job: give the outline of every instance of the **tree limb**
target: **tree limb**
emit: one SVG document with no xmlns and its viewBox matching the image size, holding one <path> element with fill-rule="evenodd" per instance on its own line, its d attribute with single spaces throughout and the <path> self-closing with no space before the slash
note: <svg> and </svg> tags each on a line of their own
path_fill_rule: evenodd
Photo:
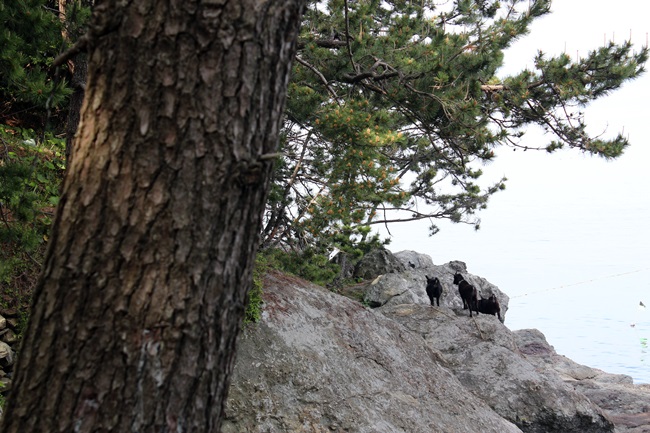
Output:
<svg viewBox="0 0 650 433">
<path fill-rule="evenodd" d="M 58 67 L 62 65 L 69 60 L 87 48 L 89 40 L 88 34 L 85 34 L 79 38 L 79 39 L 74 45 L 67 50 L 60 54 L 55 58 L 53 62 L 52 67 Z"/>
<path fill-rule="evenodd" d="M 309 69 L 317 75 L 323 83 L 326 88 L 333 98 L 338 102 L 339 98 L 335 91 L 331 87 L 328 81 L 322 73 L 312 65 L 307 62 L 300 57 L 296 55 L 295 57 L 296 61 Z"/>
<path fill-rule="evenodd" d="M 303 40 L 298 42 L 298 50 L 302 50 L 306 47 L 308 43 L 313 43 L 317 46 L 323 48 L 337 49 L 342 47 L 346 47 L 347 45 L 346 41 L 335 39 L 319 39 L 312 41 L 308 42 Z"/>
</svg>

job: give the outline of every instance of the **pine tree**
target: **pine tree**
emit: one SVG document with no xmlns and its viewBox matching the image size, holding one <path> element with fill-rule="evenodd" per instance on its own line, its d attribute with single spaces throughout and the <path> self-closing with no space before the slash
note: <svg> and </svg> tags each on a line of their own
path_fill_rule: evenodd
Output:
<svg viewBox="0 0 650 433">
<path fill-rule="evenodd" d="M 20 110 L 29 109 L 55 107 L 61 105 L 70 92 L 64 80 L 54 80 L 54 72 L 50 70 L 50 65 L 62 47 L 61 23 L 55 14 L 47 8 L 45 0 L 13 0 L 6 2 L 0 2 L 0 72 L 0 97 L 5 103 L 0 109 L 4 117 L 9 117 Z"/>
<path fill-rule="evenodd" d="M 631 43 L 609 44 L 591 52 L 585 57 L 573 60 L 566 55 L 552 57 L 539 52 L 532 68 L 504 78 L 498 74 L 507 48 L 528 31 L 532 22 L 550 12 L 550 0 L 471 1 L 457 0 L 448 6 L 435 1 L 373 0 L 332 0 L 325 2 L 312 1 L 303 21 L 300 44 L 290 85 L 282 154 L 265 220 L 264 245 L 300 248 L 344 248 L 377 239 L 367 237 L 373 225 L 401 221 L 444 218 L 478 226 L 477 211 L 486 207 L 489 197 L 505 187 L 505 179 L 488 186 L 481 186 L 481 164 L 494 159 L 496 149 L 502 146 L 523 147 L 522 138 L 527 127 L 538 124 L 548 133 L 549 141 L 536 147 L 552 152 L 564 146 L 607 158 L 618 157 L 629 143 L 621 134 L 609 139 L 588 135 L 581 108 L 641 74 L 648 54 L 646 47 L 634 53 Z M 438 231 L 432 223 L 431 233 Z"/>
<path fill-rule="evenodd" d="M 219 432 L 246 296 L 253 281 L 252 274 L 271 171 L 271 156 L 276 152 L 285 99 L 304 0 L 244 0 L 221 3 L 196 0 L 175 3 L 146 0 L 131 2 L 105 0 L 96 3 L 91 29 L 86 102 L 74 148 L 72 164 L 68 166 L 42 272 L 34 292 L 33 307 L 12 379 L 12 387 L 0 428 L 1 432 Z"/>
</svg>

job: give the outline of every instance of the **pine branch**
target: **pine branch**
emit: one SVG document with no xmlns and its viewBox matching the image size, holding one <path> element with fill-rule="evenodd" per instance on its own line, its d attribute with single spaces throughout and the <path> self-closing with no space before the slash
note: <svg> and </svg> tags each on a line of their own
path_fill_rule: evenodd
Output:
<svg viewBox="0 0 650 433">
<path fill-rule="evenodd" d="M 358 73 L 360 68 L 355 63 L 350 43 L 349 42 L 350 37 L 349 18 L 349 11 L 348 0 L 345 0 L 345 29 L 346 27 L 345 36 L 347 49 L 350 60 L 354 70 Z"/>
<path fill-rule="evenodd" d="M 81 52 L 85 50 L 99 38 L 105 36 L 118 30 L 124 17 L 120 14 L 115 14 L 107 13 L 103 16 L 104 10 L 112 7 L 108 4 L 102 4 L 94 6 L 94 16 L 100 18 L 90 24 L 86 33 L 79 38 L 73 46 L 55 58 L 53 63 L 53 67 L 58 67 Z"/>
<path fill-rule="evenodd" d="M 55 68 L 61 66 L 69 60 L 73 58 L 78 54 L 83 51 L 88 47 L 89 38 L 88 34 L 85 34 L 79 38 L 79 39 L 74 45 L 67 50 L 57 56 L 54 60 L 52 66 Z"/>
<path fill-rule="evenodd" d="M 313 43 L 317 46 L 322 48 L 335 49 L 344 47 L 348 46 L 346 42 L 338 39 L 320 39 L 308 42 L 304 41 L 298 41 L 298 50 L 302 50 L 306 47 L 308 43 Z"/>
<path fill-rule="evenodd" d="M 328 80 L 325 77 L 320 71 L 297 55 L 295 57 L 296 61 L 309 69 L 317 75 L 323 83 L 329 93 L 333 96 L 334 100 L 338 102 L 339 100 L 338 96 L 334 90 L 329 84 Z"/>
</svg>

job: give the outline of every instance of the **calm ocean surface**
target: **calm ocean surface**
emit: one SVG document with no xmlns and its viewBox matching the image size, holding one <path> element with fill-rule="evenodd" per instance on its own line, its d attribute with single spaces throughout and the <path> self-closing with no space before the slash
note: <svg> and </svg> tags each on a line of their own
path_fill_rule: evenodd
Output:
<svg viewBox="0 0 650 433">
<path fill-rule="evenodd" d="M 557 352 L 566 356 L 577 362 L 612 373 L 630 374 L 636 383 L 650 383 L 650 313 L 648 308 L 644 309 L 639 306 L 640 299 L 645 299 L 650 306 L 647 286 L 638 285 L 639 280 L 649 281 L 649 271 L 642 272 L 614 277 L 559 289 L 552 291 L 512 296 L 505 324 L 512 330 L 533 327 L 541 330 Z M 540 312 L 540 305 L 550 310 L 546 313 Z"/>
</svg>

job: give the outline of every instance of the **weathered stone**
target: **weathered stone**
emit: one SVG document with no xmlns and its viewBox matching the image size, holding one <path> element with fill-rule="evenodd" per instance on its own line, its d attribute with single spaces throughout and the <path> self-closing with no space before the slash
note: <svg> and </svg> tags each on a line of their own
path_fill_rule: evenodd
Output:
<svg viewBox="0 0 650 433">
<path fill-rule="evenodd" d="M 7 326 L 7 320 L 4 316 L 0 315 L 0 331 L 5 329 Z"/>
<path fill-rule="evenodd" d="M 372 308 L 376 308 L 387 304 L 391 305 L 393 304 L 416 303 L 422 301 L 418 295 L 419 291 L 418 288 L 423 284 L 415 273 L 407 271 L 405 273 L 381 275 L 365 286 L 363 298 L 366 304 Z"/>
<path fill-rule="evenodd" d="M 13 308 L 0 308 L 0 315 L 7 318 L 18 317 L 19 315 L 19 311 Z"/>
<path fill-rule="evenodd" d="M 555 372 L 540 370 L 517 351 L 512 332 L 492 316 L 484 315 L 472 318 L 447 314 L 446 309 L 438 310 L 417 305 L 382 306 L 378 311 L 402 324 L 410 330 L 423 336 L 428 346 L 442 354 L 447 366 L 467 389 L 484 401 L 500 415 L 514 423 L 525 432 L 541 433 L 558 432 L 568 433 L 599 432 L 613 432 L 614 425 L 605 418 L 600 408 L 565 384 Z"/>
<path fill-rule="evenodd" d="M 12 366 L 14 362 L 14 355 L 12 350 L 10 346 L 6 343 L 0 341 L 0 367 L 4 367 L 3 368 Z"/>
<path fill-rule="evenodd" d="M 455 272 L 461 272 L 467 281 L 476 287 L 481 297 L 486 298 L 493 294 L 497 297 L 501 310 L 501 318 L 504 322 L 508 308 L 509 297 L 495 286 L 483 278 L 467 273 L 465 264 L 456 260 L 440 266 L 434 265 L 420 266 L 427 262 L 426 256 L 416 257 L 413 253 L 406 256 L 406 260 L 417 261 L 418 265 L 414 268 L 409 267 L 405 272 L 386 274 L 377 278 L 365 286 L 363 299 L 370 307 L 375 308 L 385 305 L 395 305 L 415 303 L 429 305 L 430 301 L 426 294 L 426 276 L 439 278 L 443 287 L 443 291 L 440 301 L 440 306 L 450 308 L 462 315 L 468 315 L 468 311 L 463 311 L 463 303 L 458 292 L 457 286 L 453 284 L 453 276 Z"/>
<path fill-rule="evenodd" d="M 10 329 L 6 329 L 6 333 L 5 331 L 0 338 L 1 340 L 10 345 L 16 343 L 18 339 L 16 334 L 14 331 Z"/>
<path fill-rule="evenodd" d="M 11 388 L 12 382 L 10 378 L 5 376 L 5 377 L 0 378 L 0 392 L 5 392 L 9 390 Z"/>
<path fill-rule="evenodd" d="M 390 251 L 383 248 L 378 248 L 367 253 L 357 264 L 355 268 L 354 275 L 355 277 L 363 279 L 373 279 L 380 275 L 404 271 L 405 267 Z"/>
<path fill-rule="evenodd" d="M 413 251 L 409 250 L 405 250 L 395 253 L 394 256 L 404 265 L 406 269 L 416 269 L 430 267 L 434 265 L 432 260 L 430 256 Z"/>
<path fill-rule="evenodd" d="M 19 319 L 15 317 L 9 317 L 5 320 L 7 320 L 7 323 L 8 327 L 14 330 L 16 330 L 18 326 L 19 322 Z"/>
<path fill-rule="evenodd" d="M 650 431 L 650 386 L 634 386 L 629 376 L 609 374 L 577 364 L 557 354 L 538 330 L 511 332 L 493 316 L 483 314 L 471 319 L 449 299 L 439 307 L 430 307 L 424 291 L 424 275 L 445 277 L 448 284 L 454 271 L 467 272 L 463 262 L 452 262 L 442 266 L 415 267 L 400 274 L 386 274 L 374 283 L 404 284 L 406 291 L 397 290 L 382 307 L 371 310 L 359 303 L 293 277 L 272 272 L 265 280 L 264 305 L 261 323 L 247 327 L 239 341 L 236 363 L 222 433 L 301 432 L 435 432 L 454 433 L 458 432 L 605 433 L 640 433 Z M 473 284 L 486 288 L 488 283 L 476 276 L 466 275 Z"/>
<path fill-rule="evenodd" d="M 237 360 L 227 405 L 223 433 L 284 432 L 428 433 L 433 432 L 457 433 L 478 432 L 508 433 L 521 431 L 467 391 L 443 365 L 439 354 L 429 348 L 420 336 L 411 332 L 393 320 L 365 308 L 360 304 L 294 278 L 273 273 L 265 279 L 264 308 L 262 322 L 246 329 L 238 342 Z"/>
<path fill-rule="evenodd" d="M 614 374 L 607 373 L 601 370 L 579 364 L 562 355 L 557 354 L 552 346 L 548 344 L 544 336 L 540 331 L 533 329 L 514 331 L 516 342 L 520 351 L 526 354 L 527 360 L 541 369 L 552 369 L 570 386 L 586 396 L 594 403 L 603 409 L 608 418 L 615 424 L 617 433 L 645 433 L 650 432 L 650 384 L 634 385 L 631 377 L 626 375 Z"/>
</svg>

